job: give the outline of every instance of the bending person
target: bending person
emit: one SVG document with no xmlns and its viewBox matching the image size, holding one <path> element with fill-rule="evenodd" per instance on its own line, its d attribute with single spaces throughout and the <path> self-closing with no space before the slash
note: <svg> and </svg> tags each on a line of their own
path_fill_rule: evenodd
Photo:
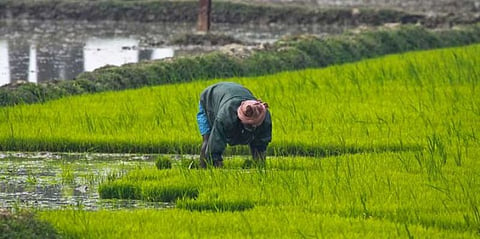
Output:
<svg viewBox="0 0 480 239">
<path fill-rule="evenodd" d="M 236 83 L 226 82 L 222 82 L 207 87 L 200 95 L 199 111 L 197 115 L 197 120 L 203 140 L 200 157 L 200 166 L 204 168 L 209 164 L 218 167 L 223 167 L 223 159 L 222 155 L 227 145 L 249 145 L 252 156 L 255 163 L 265 164 L 266 150 L 271 140 L 272 124 L 270 115 L 267 104 L 255 98 L 250 90 Z"/>
</svg>

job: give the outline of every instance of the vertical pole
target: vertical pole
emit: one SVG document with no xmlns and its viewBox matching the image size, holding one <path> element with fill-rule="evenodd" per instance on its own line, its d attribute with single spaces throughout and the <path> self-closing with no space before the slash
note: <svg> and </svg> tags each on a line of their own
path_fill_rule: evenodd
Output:
<svg viewBox="0 0 480 239">
<path fill-rule="evenodd" d="M 204 33 L 208 32 L 210 28 L 210 24 L 211 6 L 211 0 L 199 0 L 200 4 L 199 9 L 198 21 L 197 30 L 200 32 L 204 32 Z"/>
</svg>

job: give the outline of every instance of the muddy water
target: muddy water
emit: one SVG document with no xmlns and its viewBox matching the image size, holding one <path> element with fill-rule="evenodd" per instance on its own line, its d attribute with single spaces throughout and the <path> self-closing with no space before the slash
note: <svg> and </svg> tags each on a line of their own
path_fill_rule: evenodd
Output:
<svg viewBox="0 0 480 239">
<path fill-rule="evenodd" d="M 0 153 L 0 208 L 30 207 L 46 209 L 71 208 L 80 208 L 88 210 L 142 207 L 169 207 L 170 205 L 162 203 L 149 203 L 133 200 L 124 201 L 120 200 L 103 200 L 99 198 L 98 189 L 99 183 L 105 180 L 122 176 L 129 171 L 134 169 L 155 167 L 152 159 L 148 156 L 134 155 L 76 154 L 28 153 Z"/>
<path fill-rule="evenodd" d="M 186 33 L 191 33 L 195 31 L 195 24 L 184 23 L 180 24 L 121 22 L 104 21 L 100 22 L 74 21 L 64 21 L 2 20 L 0 24 L 0 85 L 20 81 L 43 82 L 55 79 L 71 79 L 85 71 L 90 71 L 106 65 L 119 65 L 136 62 L 192 54 L 214 50 L 219 47 L 209 46 L 178 46 L 169 44 L 171 40 Z M 326 26 L 312 25 L 308 26 L 258 25 L 246 25 L 212 24 L 212 33 L 229 35 L 246 42 L 258 43 L 272 42 L 283 36 L 306 33 L 318 35 L 341 33 L 349 26 Z"/>
</svg>

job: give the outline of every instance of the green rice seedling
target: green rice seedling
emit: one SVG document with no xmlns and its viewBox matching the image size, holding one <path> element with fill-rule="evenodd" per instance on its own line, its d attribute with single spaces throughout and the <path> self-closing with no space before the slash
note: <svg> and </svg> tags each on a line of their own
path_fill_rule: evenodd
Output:
<svg viewBox="0 0 480 239">
<path fill-rule="evenodd" d="M 124 171 L 118 170 L 110 170 L 107 174 L 105 180 L 105 181 L 110 182 L 108 181 L 113 181 L 120 178 L 125 175 Z"/>
<path fill-rule="evenodd" d="M 242 211 L 251 209 L 254 207 L 254 203 L 250 201 L 242 200 L 244 201 L 224 201 L 216 199 L 217 200 L 202 201 L 198 200 L 186 199 L 181 199 L 176 201 L 176 208 L 184 209 L 192 211 L 213 211 L 217 212 L 234 211 Z"/>
<path fill-rule="evenodd" d="M 141 180 L 137 181 L 117 180 L 112 182 L 104 183 L 99 186 L 99 193 L 101 198 L 106 199 L 138 199 L 155 202 L 173 202 L 179 198 L 196 198 L 200 191 L 194 186 L 184 183 L 174 184 L 166 182 L 165 183 Z"/>
<path fill-rule="evenodd" d="M 167 237 L 258 237 L 278 238 L 307 237 L 389 238 L 406 237 L 435 238 L 478 238 L 478 220 L 480 149 L 478 130 L 480 98 L 476 97 L 479 76 L 477 67 L 480 62 L 479 44 L 466 47 L 410 53 L 326 68 L 282 73 L 265 77 L 227 79 L 244 84 L 269 104 L 274 125 L 274 136 L 264 169 L 242 169 L 242 164 L 249 156 L 244 148 L 227 149 L 224 169 L 190 170 L 180 164 L 173 164 L 170 170 L 159 170 L 155 167 L 140 168 L 107 180 L 100 185 L 99 193 L 102 198 L 128 198 L 147 201 L 159 200 L 178 201 L 178 207 L 164 210 L 132 210 L 85 212 L 79 219 L 71 210 L 40 212 L 41 217 L 54 225 L 68 237 L 127 237 L 146 238 L 161 235 Z M 38 105 L 20 106 L 0 109 L 0 117 L 10 120 L 9 125 L 0 119 L 0 129 L 14 134 L 0 135 L 0 142 L 13 147 L 64 147 L 68 148 L 121 151 L 198 153 L 201 142 L 194 117 L 198 106 L 198 93 L 215 80 L 69 98 Z M 128 126 L 115 120 L 129 109 L 136 121 L 120 118 L 132 124 Z M 227 209 L 251 204 L 255 207 L 237 212 Z M 85 112 L 89 115 L 95 133 L 89 133 Z"/>
<path fill-rule="evenodd" d="M 199 167 L 199 160 L 197 159 L 183 157 L 181 158 L 180 158 L 178 166 L 181 168 L 188 169 L 198 169 Z"/>
<path fill-rule="evenodd" d="M 384 150 L 404 150 L 427 147 L 427 138 L 435 133 L 440 136 L 448 133 L 450 125 L 442 123 L 444 119 L 462 122 L 455 130 L 468 135 L 475 127 L 479 103 L 474 90 L 478 80 L 475 62 L 480 62 L 478 55 L 478 44 L 467 47 L 403 54 L 322 69 L 312 69 L 252 78 L 233 78 L 228 80 L 244 84 L 270 105 L 272 114 L 283 117 L 272 117 L 275 137 L 269 148 L 269 153 L 283 154 L 328 155 Z M 201 142 L 195 120 L 200 91 L 217 80 L 178 84 L 66 98 L 42 104 L 0 108 L 0 131 L 10 133 L 0 135 L 0 149 L 7 150 L 93 151 L 112 152 L 175 153 L 198 154 Z"/>
<path fill-rule="evenodd" d="M 72 166 L 68 163 L 65 162 L 61 164 L 61 174 L 62 184 L 70 184 L 74 182 L 75 180 L 74 170 L 73 170 Z"/>
<path fill-rule="evenodd" d="M 155 167 L 156 165 L 157 169 L 170 169 L 172 167 L 172 163 L 170 158 L 167 156 L 158 156 L 155 162 Z"/>
<path fill-rule="evenodd" d="M 316 213 L 309 210 L 300 210 L 296 207 L 256 207 L 252 209 L 238 212 L 229 212 L 193 211 L 177 209 L 169 210 L 120 210 L 110 211 L 102 210 L 94 212 L 80 212 L 72 210 L 50 211 L 40 212 L 40 219 L 49 221 L 57 229 L 62 229 L 62 236 L 69 237 L 79 237 L 83 238 L 95 235 L 105 238 L 160 238 L 177 237 L 181 235 L 188 237 L 204 236 L 209 237 L 223 237 L 242 238 L 251 236 L 260 237 L 289 238 L 305 235 L 333 238 L 338 236 L 353 238 L 359 237 L 370 238 L 380 237 L 385 238 L 405 238 L 409 235 L 422 238 L 435 237 L 450 238 L 454 237 L 469 238 L 476 238 L 476 234 L 469 231 L 453 230 L 444 230 L 435 226 L 426 227 L 410 222 L 398 222 L 376 218 L 371 218 L 367 220 L 363 218 L 341 216 L 334 214 L 328 214 Z M 102 228 L 102 230 L 96 230 L 92 228 Z"/>
<path fill-rule="evenodd" d="M 128 182 L 116 181 L 115 182 L 105 183 L 106 184 L 101 184 L 98 189 L 100 197 L 100 198 L 105 199 L 142 199 L 141 188 L 137 187 L 132 183 Z"/>
<path fill-rule="evenodd" d="M 177 203 L 177 207 L 165 210 L 132 210 L 87 212 L 83 214 L 87 219 L 74 218 L 71 211 L 57 211 L 41 212 L 42 217 L 70 237 L 87 237 L 93 235 L 107 238 L 125 234 L 137 237 L 158 234 L 163 221 L 173 221 L 168 228 L 173 235 L 241 237 L 247 235 L 271 237 L 295 237 L 300 232 L 307 235 L 328 235 L 334 237 L 344 233 L 352 233 L 352 238 L 362 234 L 366 237 L 402 237 L 406 236 L 423 237 L 445 236 L 450 237 L 477 238 L 478 171 L 479 163 L 475 159 L 480 153 L 479 149 L 472 149 L 461 168 L 448 159 L 441 169 L 442 176 L 433 181 L 431 175 L 416 162 L 415 156 L 421 153 L 424 166 L 430 156 L 429 148 L 413 151 L 371 152 L 323 157 L 267 157 L 267 170 L 240 170 L 243 157 L 228 158 L 234 167 L 208 170 L 189 170 L 179 167 L 173 167 L 169 170 L 158 170 L 154 167 L 135 170 L 110 183 L 121 185 L 129 185 L 137 191 L 135 195 L 138 200 L 158 200 L 164 191 L 171 190 L 167 195 L 172 195 L 173 191 L 189 185 L 197 190 L 194 199 L 182 196 L 171 196 Z M 435 150 L 436 160 L 442 161 Z M 108 222 L 115 224 L 116 228 L 108 226 Z M 206 226 L 210 230 L 220 230 L 212 232 L 205 231 Z M 244 205 L 254 205 L 251 209 Z M 119 228 L 129 228 L 129 232 Z M 271 231 L 265 228 L 277 228 Z M 94 223 L 101 220 L 102 224 Z M 142 229 L 132 230 L 137 227 Z"/>
<path fill-rule="evenodd" d="M 26 183 L 30 185 L 36 185 L 38 181 L 36 176 L 31 174 L 28 174 L 27 176 Z"/>
<path fill-rule="evenodd" d="M 82 183 L 85 184 L 92 185 L 96 184 L 101 180 L 102 176 L 94 173 L 87 173 L 83 175 L 81 175 Z"/>
<path fill-rule="evenodd" d="M 154 168 L 147 168 L 143 169 L 133 170 L 126 173 L 122 178 L 121 176 L 120 180 L 126 179 L 124 180 L 139 181 L 157 181 L 162 183 L 167 184 L 178 181 L 178 180 L 183 179 L 179 172 L 183 171 L 179 168 L 172 168 L 172 170 L 158 170 Z"/>
<path fill-rule="evenodd" d="M 323 159 L 307 158 L 288 158 L 278 159 L 278 162 L 267 162 L 272 165 L 285 163 L 285 166 L 267 167 L 267 171 L 229 169 L 200 171 L 169 170 L 164 173 L 157 171 L 135 171 L 125 177 L 138 182 L 143 179 L 148 184 L 161 186 L 166 184 L 177 185 L 184 185 L 188 182 L 199 189 L 197 202 L 224 201 L 250 201 L 260 205 L 297 205 L 324 213 L 336 213 L 351 217 L 364 216 L 396 219 L 395 212 L 399 207 L 405 207 L 408 213 L 408 220 L 417 220 L 419 224 L 429 225 L 433 223 L 442 223 L 447 227 L 464 222 L 462 214 L 452 213 L 454 211 L 460 212 L 467 207 L 459 208 L 456 200 L 452 196 L 458 193 L 458 189 L 449 184 L 442 185 L 447 179 L 455 177 L 444 171 L 442 176 L 445 180 L 430 181 L 430 185 L 425 184 L 430 176 L 426 171 L 418 170 L 415 165 L 409 165 L 413 170 L 405 171 L 404 164 L 413 164 L 415 153 L 401 153 L 405 159 L 403 164 L 394 156 L 399 153 L 346 155 Z M 430 212 L 430 203 L 445 205 Z M 419 209 L 425 217 L 415 219 Z M 436 219 L 428 219 L 431 213 L 438 214 Z M 449 170 L 463 171 L 464 169 L 449 168 Z M 444 202 L 445 198 L 449 198 L 452 202 Z M 471 171 L 463 174 L 472 176 Z"/>
<path fill-rule="evenodd" d="M 163 202 L 174 202 L 180 198 L 197 198 L 199 193 L 198 189 L 192 186 L 184 185 L 165 185 L 151 184 L 149 185 L 142 185 L 142 199 L 146 201 Z"/>
</svg>

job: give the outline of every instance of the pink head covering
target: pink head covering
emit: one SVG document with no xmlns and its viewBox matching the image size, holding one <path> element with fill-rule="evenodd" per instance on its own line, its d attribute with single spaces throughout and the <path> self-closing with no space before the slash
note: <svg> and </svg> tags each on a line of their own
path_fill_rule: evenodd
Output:
<svg viewBox="0 0 480 239">
<path fill-rule="evenodd" d="M 239 118 L 243 124 L 247 124 L 256 127 L 262 124 L 265 118 L 266 114 L 266 110 L 268 109 L 268 105 L 265 103 L 259 100 L 246 100 L 241 103 L 237 110 L 237 114 Z"/>
</svg>

